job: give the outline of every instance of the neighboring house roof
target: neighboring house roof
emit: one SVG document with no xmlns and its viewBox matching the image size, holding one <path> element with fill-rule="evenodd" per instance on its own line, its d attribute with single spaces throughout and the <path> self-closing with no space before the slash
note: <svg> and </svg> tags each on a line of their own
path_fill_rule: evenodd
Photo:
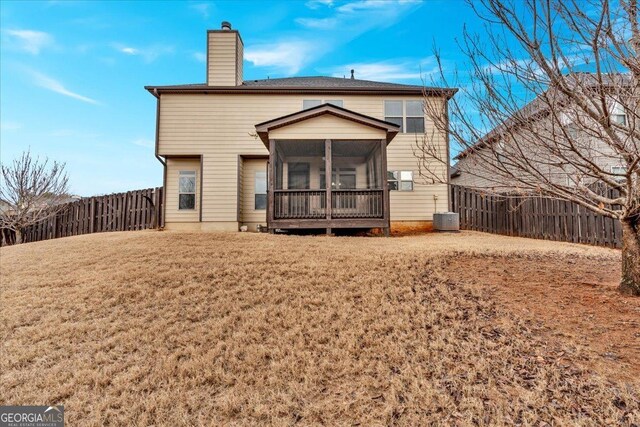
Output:
<svg viewBox="0 0 640 427">
<path fill-rule="evenodd" d="M 145 89 L 152 93 L 267 93 L 322 93 L 345 94 L 391 94 L 444 96 L 450 98 L 456 93 L 458 89 L 450 88 L 428 87 L 419 85 L 411 85 L 346 78 L 314 76 L 315 77 L 299 77 L 253 80 L 247 80 L 238 86 L 210 86 L 204 83 L 163 86 L 145 86 Z"/>
<path fill-rule="evenodd" d="M 387 137 L 387 143 L 391 141 L 400 130 L 400 126 L 396 124 L 378 119 L 334 105 L 325 103 L 321 105 L 266 121 L 255 125 L 258 134 L 264 144 L 268 146 L 269 140 L 268 135 L 269 131 L 323 115 L 328 114 L 341 118 L 386 131 Z"/>
<path fill-rule="evenodd" d="M 457 163 L 450 167 L 450 178 L 454 178 L 460 176 L 461 172 L 459 169 L 458 163 Z"/>
<path fill-rule="evenodd" d="M 513 115 L 487 133 L 474 144 L 458 154 L 454 159 L 458 160 L 465 157 L 474 151 L 480 149 L 497 140 L 508 130 L 524 121 L 540 118 L 546 115 L 549 110 L 549 104 L 542 98 L 552 89 L 549 89 L 535 98 L 513 114 Z M 573 73 L 569 75 L 574 81 L 572 82 L 576 90 L 613 87 L 611 88 L 626 87 L 631 84 L 631 76 L 625 73 L 605 74 L 601 74 L 602 81 L 600 82 L 596 74 L 590 73 Z"/>
</svg>

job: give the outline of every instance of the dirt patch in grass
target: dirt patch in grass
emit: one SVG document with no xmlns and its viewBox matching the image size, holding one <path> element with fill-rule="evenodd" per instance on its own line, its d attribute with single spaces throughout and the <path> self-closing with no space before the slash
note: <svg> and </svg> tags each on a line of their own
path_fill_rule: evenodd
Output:
<svg viewBox="0 0 640 427">
<path fill-rule="evenodd" d="M 391 238 L 302 237 L 242 234 L 134 232 L 75 237 L 1 249 L 0 335 L 3 341 L 0 362 L 0 404 L 64 404 L 69 425 L 257 425 L 520 425 L 631 425 L 640 423 L 638 392 L 630 382 L 603 376 L 589 367 L 594 354 L 569 335 L 550 342 L 545 327 L 514 312 L 481 287 L 451 275 L 447 262 L 453 249 L 467 253 L 519 254 L 588 259 L 592 262 L 617 259 L 617 252 L 571 245 L 559 245 L 469 233 Z"/>
<path fill-rule="evenodd" d="M 617 290 L 620 279 L 620 260 L 582 257 L 516 256 L 467 256 L 462 255 L 450 257 L 447 268 L 450 278 L 483 287 L 490 297 L 524 318 L 543 323 L 550 336 L 574 342 L 584 350 L 594 354 L 586 360 L 591 367 L 612 377 L 624 380 L 640 382 L 640 299 L 621 295 Z"/>
</svg>

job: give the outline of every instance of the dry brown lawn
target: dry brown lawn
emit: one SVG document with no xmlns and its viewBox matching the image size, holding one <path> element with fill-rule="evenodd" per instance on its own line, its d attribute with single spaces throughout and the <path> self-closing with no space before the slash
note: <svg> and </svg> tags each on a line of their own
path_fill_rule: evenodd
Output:
<svg viewBox="0 0 640 427">
<path fill-rule="evenodd" d="M 80 236 L 1 249 L 0 404 L 64 404 L 68 425 L 454 425 L 640 425 L 640 300 L 615 293 L 620 253 L 614 250 L 466 232 L 391 238 L 288 236 L 147 231 Z"/>
</svg>

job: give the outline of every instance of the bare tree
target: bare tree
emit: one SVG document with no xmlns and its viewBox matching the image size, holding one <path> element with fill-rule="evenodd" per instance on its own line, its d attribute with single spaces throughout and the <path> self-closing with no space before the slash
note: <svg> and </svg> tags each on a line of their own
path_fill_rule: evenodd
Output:
<svg viewBox="0 0 640 427">
<path fill-rule="evenodd" d="M 41 162 L 39 158 L 33 158 L 28 151 L 8 165 L 1 165 L 0 201 L 4 202 L 4 207 L 0 213 L 0 228 L 8 229 L 16 232 L 16 243 L 22 243 L 22 229 L 57 213 L 62 204 L 68 197 L 68 177 L 65 171 L 65 165 L 54 161 L 50 168 L 48 158 Z"/>
<path fill-rule="evenodd" d="M 467 0 L 486 27 L 482 38 L 465 29 L 458 44 L 466 59 L 465 69 L 453 72 L 444 69 L 438 51 L 436 56 L 440 65 L 439 84 L 461 86 L 461 93 L 445 106 L 425 101 L 425 113 L 463 153 L 458 165 L 462 172 L 474 175 L 488 192 L 517 191 L 521 194 L 542 195 L 571 201 L 600 214 L 621 220 L 623 232 L 623 271 L 620 289 L 626 293 L 640 295 L 640 41 L 639 6 L 637 0 Z M 432 139 L 426 135 L 416 146 L 422 171 L 440 154 Z M 448 120 L 442 113 L 443 108 L 449 108 Z M 436 177 L 426 174 L 423 178 L 435 181 Z M 614 191 L 601 191 L 603 186 Z M 486 135 L 482 129 L 492 129 Z"/>
</svg>

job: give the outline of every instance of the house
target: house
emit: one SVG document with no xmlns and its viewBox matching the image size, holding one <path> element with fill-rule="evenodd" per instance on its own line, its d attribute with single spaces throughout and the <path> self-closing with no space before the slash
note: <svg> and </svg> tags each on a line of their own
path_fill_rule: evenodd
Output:
<svg viewBox="0 0 640 427">
<path fill-rule="evenodd" d="M 429 226 L 434 212 L 448 210 L 447 184 L 428 184 L 420 181 L 413 147 L 431 126 L 424 113 L 423 102 L 445 104 L 455 93 L 454 89 L 385 83 L 356 79 L 352 71 L 350 78 L 315 77 L 271 78 L 247 81 L 243 79 L 243 41 L 239 32 L 223 21 L 221 29 L 207 31 L 206 83 L 166 86 L 145 86 L 157 99 L 156 156 L 164 167 L 164 226 L 169 229 L 238 231 L 243 225 L 253 232 L 267 226 L 269 231 L 298 229 L 379 228 L 388 233 L 391 226 Z M 448 158 L 448 143 L 445 135 L 432 133 L 433 137 Z"/>
<path fill-rule="evenodd" d="M 536 190 L 526 184 L 544 182 L 548 185 L 575 188 L 582 185 L 591 186 L 600 181 L 603 175 L 609 175 L 614 181 L 623 182 L 627 171 L 626 164 L 620 152 L 598 134 L 598 125 L 570 101 L 553 90 L 549 89 L 490 131 L 472 146 L 467 148 L 453 158 L 457 161 L 450 171 L 450 182 L 455 185 L 500 192 L 520 191 L 525 192 Z M 603 75 L 604 82 L 599 84 L 595 75 L 588 73 L 575 73 L 568 76 L 568 80 L 572 81 L 577 91 L 593 91 L 593 99 L 599 99 L 598 87 L 609 87 L 624 90 L 629 75 L 623 74 Z M 628 120 L 624 105 L 616 99 L 620 96 L 612 93 L 607 96 L 607 109 L 610 121 L 622 127 L 627 126 Z M 530 178 L 525 171 L 536 172 L 537 176 Z M 528 165 L 518 166 L 520 161 L 526 161 Z"/>
</svg>

